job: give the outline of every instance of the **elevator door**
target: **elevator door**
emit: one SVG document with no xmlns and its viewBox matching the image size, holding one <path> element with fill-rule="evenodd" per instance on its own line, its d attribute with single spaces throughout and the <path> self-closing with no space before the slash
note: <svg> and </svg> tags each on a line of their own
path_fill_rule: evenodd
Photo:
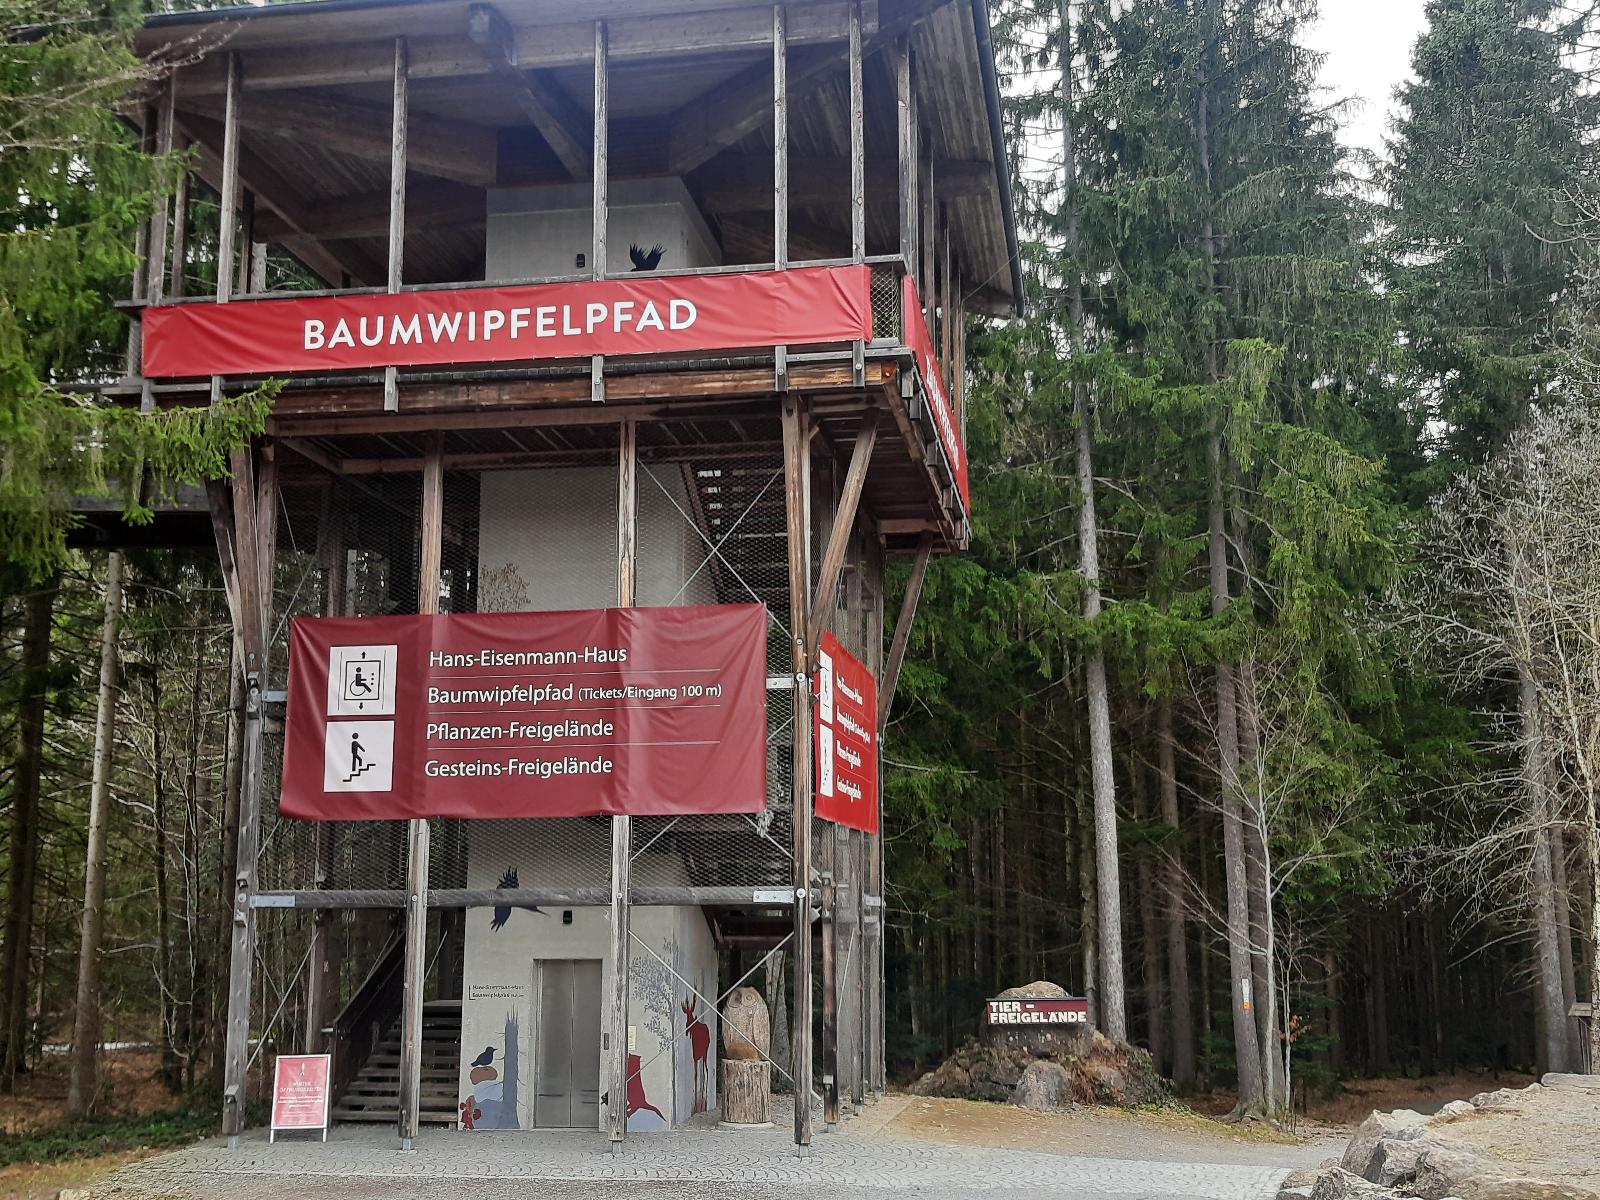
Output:
<svg viewBox="0 0 1600 1200">
<path fill-rule="evenodd" d="M 534 1122 L 540 1127 L 598 1128 L 599 1104 L 601 969 L 600 960 L 538 960 L 535 967 L 541 1003 L 539 1023 Z"/>
</svg>

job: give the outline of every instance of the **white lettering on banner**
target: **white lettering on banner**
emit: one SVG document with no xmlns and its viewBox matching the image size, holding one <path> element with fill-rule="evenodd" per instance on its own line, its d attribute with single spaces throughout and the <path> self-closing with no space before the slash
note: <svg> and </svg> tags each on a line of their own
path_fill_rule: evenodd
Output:
<svg viewBox="0 0 1600 1200">
<path fill-rule="evenodd" d="M 582 318 L 576 318 L 573 305 L 474 309 L 427 313 L 404 316 L 375 315 L 358 317 L 354 331 L 345 317 L 335 321 L 331 333 L 324 319 L 306 318 L 303 322 L 303 348 L 309 351 L 330 350 L 340 347 L 398 345 L 424 346 L 454 344 L 463 339 L 463 320 L 466 342 L 512 342 L 590 335 L 607 328 L 615 334 L 678 331 L 692 328 L 700 316 L 695 303 L 682 297 L 666 301 L 665 313 L 655 300 L 646 300 L 642 307 L 633 300 L 621 299 L 614 302 L 592 301 L 582 307 Z"/>
</svg>

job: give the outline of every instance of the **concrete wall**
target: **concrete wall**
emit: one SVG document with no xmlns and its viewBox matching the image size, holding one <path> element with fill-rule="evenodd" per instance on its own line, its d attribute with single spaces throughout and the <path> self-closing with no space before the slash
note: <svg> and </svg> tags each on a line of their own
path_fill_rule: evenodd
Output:
<svg viewBox="0 0 1600 1200">
<path fill-rule="evenodd" d="M 538 1051 L 535 964 L 537 959 L 593 959 L 601 962 L 602 996 L 610 987 L 608 908 L 577 908 L 568 910 L 474 909 L 468 911 L 465 944 L 460 1102 L 475 1128 L 532 1128 Z M 632 930 L 652 953 L 635 943 L 631 954 L 629 1012 L 630 1054 L 638 1057 L 641 1075 L 628 1090 L 630 1131 L 663 1130 L 715 1105 L 717 1018 L 706 1003 L 692 995 L 687 984 L 714 1000 L 717 986 L 717 954 L 709 927 L 699 908 L 635 907 Z M 469 825 L 468 887 L 494 887 L 513 869 L 522 884 L 557 882 L 590 859 L 595 839 L 583 835 L 584 822 L 474 822 Z M 473 1082 L 471 1062 L 487 1047 L 493 1047 L 498 1078 Z M 667 855 L 648 866 L 652 878 L 667 878 L 673 869 Z M 609 1055 L 602 1058 L 601 1090 L 608 1088 Z M 593 1013 L 595 1038 L 600 1037 L 602 1013 Z M 691 1033 L 690 1020 L 699 1020 L 702 1028 Z"/>
<path fill-rule="evenodd" d="M 486 237 L 486 279 L 535 279 L 581 274 L 592 269 L 587 257 L 592 251 L 592 187 L 585 183 L 489 190 Z M 659 243 L 664 251 L 657 269 L 669 270 L 720 265 L 722 256 L 710 231 L 680 179 L 613 180 L 608 187 L 607 247 L 609 273 L 625 272 L 630 269 L 629 245 L 648 251 Z"/>
<path fill-rule="evenodd" d="M 538 1047 L 535 963 L 539 959 L 595 959 L 602 963 L 602 996 L 610 989 L 608 908 L 537 911 L 480 908 L 467 911 L 463 973 L 463 1050 L 459 1089 L 460 1102 L 475 1128 L 531 1128 Z M 482 473 L 479 516 L 479 608 L 484 611 L 530 611 L 611 606 L 616 602 L 616 469 L 605 466 Z M 696 908 L 641 907 L 633 909 L 633 931 L 659 959 L 635 943 L 631 949 L 629 1018 L 631 1054 L 637 1055 L 643 1073 L 628 1091 L 631 1130 L 664 1129 L 715 1103 L 717 1029 L 715 1012 L 692 996 L 684 981 L 714 1000 L 717 986 L 717 951 L 706 919 Z M 467 887 L 605 886 L 609 883 L 610 835 L 607 819 L 468 822 Z M 716 600 L 709 572 L 696 570 L 704 560 L 705 546 L 689 523 L 690 485 L 680 466 L 641 467 L 638 483 L 638 599 L 641 604 L 704 603 Z M 634 862 L 635 882 L 661 886 L 688 883 L 682 862 L 672 852 L 647 851 Z M 493 1047 L 496 1077 L 473 1082 L 471 1063 L 487 1047 Z M 602 1059 L 602 1091 L 610 1085 L 605 1073 L 613 1056 Z"/>
</svg>

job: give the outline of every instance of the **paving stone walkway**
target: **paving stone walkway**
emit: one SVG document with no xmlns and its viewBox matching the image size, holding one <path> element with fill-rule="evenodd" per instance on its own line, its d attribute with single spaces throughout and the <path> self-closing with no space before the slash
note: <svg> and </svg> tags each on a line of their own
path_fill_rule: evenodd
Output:
<svg viewBox="0 0 1600 1200">
<path fill-rule="evenodd" d="M 603 1135 L 587 1132 L 425 1131 L 414 1153 L 401 1152 L 388 1128 L 339 1127 L 326 1142 L 284 1139 L 269 1147 L 264 1134 L 251 1134 L 233 1151 L 217 1140 L 126 1168 L 93 1191 L 96 1200 L 177 1197 L 193 1200 L 278 1200 L 315 1195 L 347 1200 L 429 1200 L 433 1197 L 650 1197 L 660 1200 L 713 1195 L 744 1200 L 806 1200 L 898 1191 L 928 1198 L 975 1196 L 1022 1200 L 1148 1197 L 1158 1200 L 1255 1200 L 1273 1195 L 1285 1172 L 1304 1162 L 1296 1147 L 1262 1147 L 1259 1162 L 1160 1161 L 994 1149 L 886 1136 L 883 1127 L 905 1101 L 887 1098 L 833 1134 L 818 1130 L 811 1158 L 797 1158 L 784 1123 L 770 1131 L 731 1133 L 701 1128 L 631 1136 L 624 1155 L 610 1155 Z"/>
</svg>

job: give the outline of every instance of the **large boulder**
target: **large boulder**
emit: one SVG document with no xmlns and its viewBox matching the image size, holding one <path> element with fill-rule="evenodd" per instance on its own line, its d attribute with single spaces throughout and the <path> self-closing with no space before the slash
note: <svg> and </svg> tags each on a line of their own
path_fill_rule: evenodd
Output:
<svg viewBox="0 0 1600 1200">
<path fill-rule="evenodd" d="M 1413 1175 L 1407 1186 L 1407 1191 L 1422 1200 L 1448 1200 L 1452 1197 L 1466 1197 L 1471 1181 L 1485 1177 L 1490 1172 L 1483 1158 L 1472 1149 L 1447 1139 L 1437 1139 L 1422 1147 L 1416 1157 Z"/>
<path fill-rule="evenodd" d="M 1323 1171 L 1310 1191 L 1310 1200 L 1355 1200 L 1360 1197 L 1369 1200 L 1390 1200 L 1398 1195 L 1394 1191 L 1376 1184 L 1349 1170 L 1336 1167 Z"/>
<path fill-rule="evenodd" d="M 1339 1163 L 1341 1168 L 1376 1183 L 1381 1160 L 1380 1146 L 1385 1140 L 1396 1137 L 1402 1130 L 1421 1127 L 1426 1119 L 1419 1113 L 1404 1109 L 1391 1112 L 1373 1111 L 1357 1130 Z"/>
<path fill-rule="evenodd" d="M 1598 1200 L 1594 1191 L 1576 1185 L 1525 1177 L 1500 1176 L 1485 1176 L 1466 1184 L 1461 1193 L 1462 1200 Z"/>
<path fill-rule="evenodd" d="M 1423 1155 L 1431 1153 L 1441 1160 L 1449 1159 L 1451 1155 L 1471 1157 L 1475 1153 L 1470 1147 L 1440 1134 L 1423 1125 L 1402 1128 L 1396 1136 L 1382 1140 L 1373 1155 L 1372 1172 L 1367 1177 L 1387 1187 L 1411 1187 L 1416 1179 Z M 1459 1157 L 1449 1161 L 1465 1161 Z"/>
<path fill-rule="evenodd" d="M 1073 1077 L 1062 1064 L 1047 1060 L 1035 1060 L 1026 1067 L 1012 1094 L 1011 1102 L 1019 1106 L 1040 1111 L 1058 1111 L 1071 1108 L 1074 1104 Z"/>
</svg>

